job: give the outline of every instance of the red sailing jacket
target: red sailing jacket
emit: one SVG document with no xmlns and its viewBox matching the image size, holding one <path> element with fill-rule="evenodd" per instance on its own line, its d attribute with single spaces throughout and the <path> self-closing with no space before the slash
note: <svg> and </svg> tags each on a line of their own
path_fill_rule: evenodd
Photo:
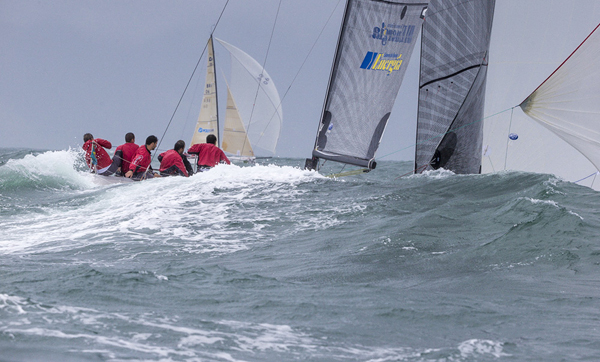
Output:
<svg viewBox="0 0 600 362">
<path fill-rule="evenodd" d="M 123 174 L 127 172 L 130 168 L 130 164 L 139 147 L 138 145 L 132 142 L 130 143 L 126 143 L 117 147 L 115 152 L 121 150 L 123 155 L 123 158 L 121 168 Z"/>
<path fill-rule="evenodd" d="M 175 166 L 187 177 L 189 176 L 180 154 L 176 150 L 172 149 L 158 155 L 160 160 L 161 160 L 160 167 L 161 172 L 166 170 L 174 166 Z"/>
<path fill-rule="evenodd" d="M 92 162 L 91 155 L 93 148 L 95 151 L 95 156 L 97 160 L 97 169 L 102 169 L 111 165 L 112 161 L 110 157 L 104 148 L 111 149 L 113 145 L 108 141 L 103 139 L 97 138 L 93 140 L 87 140 L 82 147 L 85 151 L 85 159 L 88 165 L 88 167 L 93 168 Z"/>
<path fill-rule="evenodd" d="M 146 147 L 146 145 L 141 145 L 137 150 L 134 156 L 132 161 L 131 161 L 129 170 L 133 171 L 135 173 L 133 174 L 146 172 L 151 162 L 151 155 L 150 151 Z"/>
<path fill-rule="evenodd" d="M 213 167 L 217 165 L 220 161 L 224 161 L 228 164 L 230 164 L 229 160 L 226 156 L 223 151 L 214 145 L 209 143 L 202 143 L 200 144 L 196 144 L 189 148 L 188 153 L 194 154 L 198 154 L 198 166 L 206 166 Z"/>
</svg>

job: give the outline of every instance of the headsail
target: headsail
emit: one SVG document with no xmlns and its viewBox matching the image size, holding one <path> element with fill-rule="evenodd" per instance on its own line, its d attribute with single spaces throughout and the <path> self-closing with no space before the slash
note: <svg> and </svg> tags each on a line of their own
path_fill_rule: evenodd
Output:
<svg viewBox="0 0 600 362">
<path fill-rule="evenodd" d="M 347 3 L 324 106 L 313 152 L 313 160 L 320 158 L 371 168 L 375 167 L 374 158 L 397 95 L 422 24 L 422 19 L 428 0 L 349 0 Z"/>
<path fill-rule="evenodd" d="M 600 33 L 598 25 L 586 39 L 579 46 L 539 87 L 519 105 L 525 113 L 565 141 L 584 155 L 596 168 L 600 171 L 600 69 L 597 63 L 600 58 Z"/>
<path fill-rule="evenodd" d="M 215 72 L 214 47 L 213 46 L 212 35 L 208 42 L 208 57 L 206 79 L 201 109 L 193 136 L 190 145 L 206 142 L 206 136 L 213 133 L 217 138 L 217 142 L 220 142 L 218 118 L 217 87 Z"/>
<path fill-rule="evenodd" d="M 483 134 L 483 123 L 488 54 L 489 49 L 495 0 L 431 0 L 423 27 L 421 50 L 421 64 L 415 164 L 415 172 L 443 167 L 457 173 L 481 173 L 481 153 Z"/>
<path fill-rule="evenodd" d="M 254 154 L 244 126 L 228 85 L 227 87 L 228 96 L 227 100 L 226 117 L 225 117 L 223 137 L 222 147 L 224 151 L 232 155 L 242 158 L 255 158 Z"/>
<path fill-rule="evenodd" d="M 230 86 L 231 92 L 235 97 L 236 103 L 249 140 L 257 156 L 274 156 L 280 133 L 282 118 L 282 110 L 279 94 L 272 79 L 263 67 L 254 59 L 238 48 L 224 41 L 217 39 L 231 54 L 232 62 L 232 70 Z"/>
</svg>

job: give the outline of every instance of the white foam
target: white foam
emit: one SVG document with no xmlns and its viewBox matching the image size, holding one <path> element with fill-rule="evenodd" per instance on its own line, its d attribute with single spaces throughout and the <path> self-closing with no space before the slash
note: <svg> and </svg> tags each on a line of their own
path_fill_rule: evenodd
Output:
<svg viewBox="0 0 600 362">
<path fill-rule="evenodd" d="M 83 172 L 76 172 L 70 164 L 69 175 L 87 185 L 92 193 L 87 203 L 79 206 L 48 207 L 45 214 L 20 215 L 6 219 L 0 233 L 0 253 L 12 253 L 33 251 L 53 252 L 97 243 L 114 242 L 137 243 L 161 241 L 171 241 L 192 253 L 219 252 L 225 253 L 245 249 L 249 240 L 259 239 L 265 222 L 274 221 L 272 212 L 254 206 L 261 203 L 268 204 L 282 202 L 293 204 L 302 191 L 298 191 L 298 185 L 324 178 L 317 173 L 292 167 L 275 165 L 244 167 L 232 165 L 219 165 L 209 172 L 200 173 L 188 178 L 170 177 L 125 184 L 118 187 L 99 186 L 90 181 L 93 176 Z M 253 228 L 228 228 L 231 223 L 255 224 Z M 78 153 L 71 151 L 58 151 L 61 161 Z M 253 210 L 249 214 L 243 210 Z M 44 153 L 48 158 L 51 153 Z"/>
<path fill-rule="evenodd" d="M 480 356 L 490 355 L 496 358 L 506 357 L 511 355 L 503 353 L 502 343 L 494 341 L 488 340 L 472 339 L 463 342 L 459 344 L 458 348 L 463 358 L 476 358 Z"/>
</svg>

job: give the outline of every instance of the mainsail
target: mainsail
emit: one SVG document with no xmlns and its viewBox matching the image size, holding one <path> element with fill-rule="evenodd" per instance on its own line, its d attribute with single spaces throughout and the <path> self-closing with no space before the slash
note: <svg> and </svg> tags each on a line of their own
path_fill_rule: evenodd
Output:
<svg viewBox="0 0 600 362">
<path fill-rule="evenodd" d="M 370 168 L 375 168 L 374 158 L 397 95 L 422 24 L 422 20 L 428 1 L 418 0 L 348 0 L 341 29 L 320 123 L 311 160 L 307 160 L 307 167 L 316 167 L 319 158 Z"/>
<path fill-rule="evenodd" d="M 415 172 L 422 172 L 428 169 L 446 168 L 456 173 L 481 173 L 481 153 L 483 134 L 483 116 L 488 56 L 495 0 L 432 0 L 429 5 L 423 27 L 421 50 L 421 65 L 415 163 Z"/>
<path fill-rule="evenodd" d="M 263 67 L 254 59 L 238 48 L 224 41 L 217 39 L 229 52 L 232 60 L 231 80 L 230 84 L 231 94 L 235 96 L 235 100 L 243 126 L 247 134 L 247 139 L 257 156 L 274 156 L 280 133 L 282 118 L 282 110 L 279 94 L 272 79 Z M 224 143 L 230 144 L 230 141 L 224 139 Z M 237 149 L 242 150 L 245 146 Z"/>
<path fill-rule="evenodd" d="M 212 36 L 211 36 L 208 42 L 208 59 L 205 88 L 200 112 L 190 146 L 196 144 L 206 142 L 206 136 L 213 133 L 217 138 L 217 145 L 220 140 L 219 133 L 218 114 L 217 91 L 217 86 L 215 74 L 215 67 L 214 52 Z"/>
<path fill-rule="evenodd" d="M 525 113 L 565 141 L 586 157 L 600 171 L 600 68 L 597 63 L 600 58 L 600 32 L 597 25 L 591 33 L 563 63 L 530 95 L 519 105 Z"/>
</svg>

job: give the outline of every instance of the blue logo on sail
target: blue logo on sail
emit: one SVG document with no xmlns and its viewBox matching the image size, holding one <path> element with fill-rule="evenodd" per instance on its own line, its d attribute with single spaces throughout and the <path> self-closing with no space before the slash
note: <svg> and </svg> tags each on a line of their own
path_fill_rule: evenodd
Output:
<svg viewBox="0 0 600 362">
<path fill-rule="evenodd" d="M 204 132 L 208 133 L 210 132 L 214 132 L 214 129 L 205 129 L 201 127 L 198 130 L 199 133 L 204 133 Z"/>
<path fill-rule="evenodd" d="M 362 63 L 360 67 L 362 69 L 382 71 L 387 71 L 389 76 L 393 71 L 399 70 L 401 66 L 403 61 L 401 58 L 403 54 L 392 54 L 372 52 L 369 51 L 365 56 Z"/>
<path fill-rule="evenodd" d="M 414 25 L 404 25 L 388 24 L 382 23 L 381 27 L 374 27 L 372 35 L 372 38 L 376 39 L 381 40 L 382 45 L 387 45 L 388 42 L 411 43 L 414 35 L 415 27 Z"/>
</svg>

